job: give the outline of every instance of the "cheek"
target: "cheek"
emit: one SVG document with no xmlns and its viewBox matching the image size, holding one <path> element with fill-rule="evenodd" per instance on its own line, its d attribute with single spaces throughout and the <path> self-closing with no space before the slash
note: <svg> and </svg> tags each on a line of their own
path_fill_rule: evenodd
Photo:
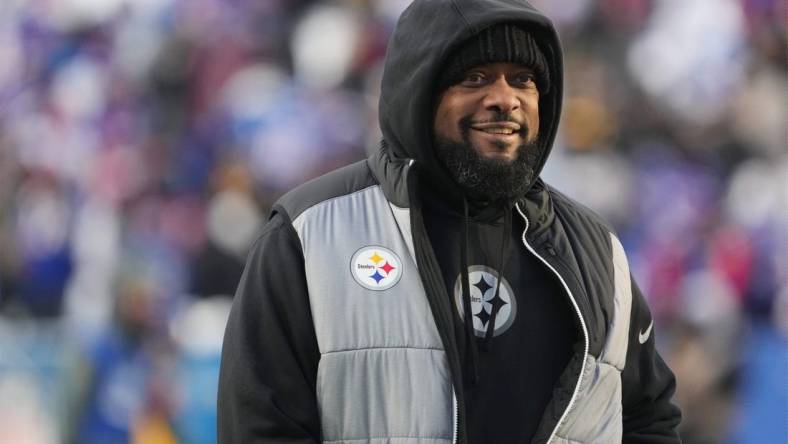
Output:
<svg viewBox="0 0 788 444">
<path fill-rule="evenodd" d="M 450 103 L 442 101 L 439 105 L 436 111 L 433 129 L 436 136 L 440 136 L 444 138 L 456 139 L 458 132 L 458 121 L 456 113 Z"/>
<path fill-rule="evenodd" d="M 528 137 L 534 139 L 535 139 L 537 134 L 539 130 L 540 123 L 539 112 L 539 105 L 538 96 L 534 98 L 530 98 L 527 102 L 527 110 L 526 114 L 529 125 L 532 129 L 531 134 L 534 137 Z"/>
<path fill-rule="evenodd" d="M 533 114 L 534 127 L 538 129 L 540 124 L 539 111 L 538 106 L 534 109 Z"/>
</svg>

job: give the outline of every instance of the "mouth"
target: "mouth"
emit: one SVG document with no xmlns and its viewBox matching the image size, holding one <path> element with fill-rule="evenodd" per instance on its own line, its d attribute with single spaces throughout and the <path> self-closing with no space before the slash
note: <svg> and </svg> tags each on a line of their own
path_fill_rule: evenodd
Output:
<svg viewBox="0 0 788 444">
<path fill-rule="evenodd" d="M 487 134 L 508 136 L 507 135 L 519 134 L 522 128 L 521 125 L 514 122 L 504 121 L 497 122 L 488 122 L 471 124 L 470 128 L 476 131 L 483 132 Z"/>
</svg>

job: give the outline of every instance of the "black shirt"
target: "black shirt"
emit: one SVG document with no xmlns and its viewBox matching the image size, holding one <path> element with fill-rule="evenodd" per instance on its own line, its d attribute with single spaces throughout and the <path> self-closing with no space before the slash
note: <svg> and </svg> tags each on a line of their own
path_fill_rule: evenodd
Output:
<svg viewBox="0 0 788 444">
<path fill-rule="evenodd" d="M 504 230 L 503 217 L 488 221 L 472 219 L 469 224 L 468 262 L 474 326 L 477 337 L 479 378 L 476 385 L 465 388 L 466 422 L 469 443 L 522 443 L 530 441 L 538 426 L 555 384 L 569 361 L 577 337 L 576 316 L 566 293 L 555 275 L 521 243 L 524 222 L 515 209 L 509 234 L 508 247 L 504 253 L 505 271 L 499 294 L 495 294 Z M 463 230 L 463 216 L 433 199 L 426 198 L 424 204 L 424 218 L 429 237 L 439 262 L 448 293 L 455 303 L 455 331 L 462 354 L 466 342 L 462 328 L 460 271 Z M 483 339 L 493 306 L 498 306 L 494 334 L 485 350 Z"/>
</svg>

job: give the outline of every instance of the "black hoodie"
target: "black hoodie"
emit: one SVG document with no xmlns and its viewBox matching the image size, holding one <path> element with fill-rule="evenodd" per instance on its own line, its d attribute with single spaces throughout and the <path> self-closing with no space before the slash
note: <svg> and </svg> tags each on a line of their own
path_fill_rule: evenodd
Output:
<svg viewBox="0 0 788 444">
<path fill-rule="evenodd" d="M 466 391 L 469 368 L 462 333 L 457 327 L 458 313 L 451 297 L 456 269 L 440 265 L 440 258 L 469 258 L 469 265 L 501 266 L 504 262 L 494 258 L 498 241 L 481 241 L 480 255 L 494 256 L 486 263 L 471 251 L 466 255 L 456 253 L 456 242 L 441 239 L 435 220 L 439 205 L 425 209 L 422 203 L 437 198 L 454 218 L 463 198 L 431 150 L 435 81 L 448 54 L 469 37 L 496 23 L 514 23 L 529 30 L 537 39 L 549 65 L 553 86 L 540 100 L 541 170 L 554 139 L 560 114 L 562 76 L 561 49 L 551 22 L 522 0 L 417 0 L 403 13 L 389 44 L 380 101 L 380 122 L 385 141 L 382 150 L 369 159 L 316 179 L 281 198 L 251 251 L 236 296 L 225 334 L 218 395 L 219 443 L 245 443 L 266 442 L 311 443 L 323 440 L 315 385 L 321 356 L 312 316 L 302 247 L 292 221 L 310 208 L 373 186 L 380 188 L 391 205 L 409 210 L 411 232 L 401 234 L 412 239 L 419 275 L 445 351 L 458 405 L 458 442 L 494 442 L 495 438 L 485 434 L 467 417 L 469 400 L 490 399 Z M 551 441 L 579 395 L 581 381 L 593 383 L 595 375 L 582 375 L 581 368 L 604 358 L 614 312 L 611 228 L 589 211 L 537 180 L 526 196 L 517 199 L 511 233 L 496 226 L 498 214 L 483 222 L 492 224 L 492 235 L 502 233 L 513 238 L 509 243 L 515 257 L 509 263 L 528 268 L 527 272 L 507 271 L 507 280 L 523 279 L 523 287 L 537 279 L 542 306 L 552 303 L 551 321 L 568 334 L 556 342 L 551 373 L 570 355 L 569 362 L 553 387 L 523 420 L 522 435 L 510 439 L 543 443 Z M 650 312 L 633 281 L 626 361 L 620 373 L 623 443 L 676 443 L 680 413 L 670 402 L 675 386 L 673 375 L 655 351 Z M 421 180 L 428 175 L 433 186 L 428 196 Z M 571 328 L 565 315 L 570 301 L 573 309 Z M 540 358 L 525 355 L 521 369 Z M 495 271 L 486 275 L 476 270 L 475 278 L 496 277 Z M 549 338 L 525 347 L 550 345 Z M 576 413 L 593 415 L 593 405 Z M 502 343 L 503 335 L 492 342 L 493 350 Z M 555 375 L 541 375 L 541 385 Z M 332 249 L 332 239 L 325 239 L 325 248 Z M 518 420 L 517 411 L 512 411 L 510 422 Z M 477 288 L 494 284 L 479 280 Z M 485 376 L 483 355 L 480 376 Z M 539 337 L 545 329 L 532 332 Z M 493 253 L 481 251 L 492 246 Z M 557 293 L 568 298 L 552 298 Z"/>
<path fill-rule="evenodd" d="M 563 90 L 563 70 L 561 46 L 551 21 L 525 1 L 509 0 L 451 0 L 446 1 L 415 1 L 403 12 L 388 46 L 379 104 L 380 126 L 389 151 L 394 158 L 414 159 L 422 171 L 431 176 L 431 182 L 437 185 L 445 198 L 454 200 L 455 205 L 460 201 L 459 190 L 448 175 L 432 149 L 434 111 L 437 79 L 448 58 L 464 41 L 490 26 L 501 23 L 511 23 L 519 26 L 531 33 L 545 56 L 553 87 L 539 98 L 540 117 L 539 140 L 542 155 L 536 165 L 537 176 L 546 161 L 558 128 Z"/>
</svg>

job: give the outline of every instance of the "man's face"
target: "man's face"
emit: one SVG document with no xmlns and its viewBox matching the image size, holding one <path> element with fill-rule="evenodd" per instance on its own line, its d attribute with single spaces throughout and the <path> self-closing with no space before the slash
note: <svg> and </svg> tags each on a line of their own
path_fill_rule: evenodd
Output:
<svg viewBox="0 0 788 444">
<path fill-rule="evenodd" d="M 495 200 L 515 197 L 525 192 L 537 173 L 536 168 L 541 155 L 537 142 L 539 123 L 539 94 L 532 70 L 522 65 L 511 63 L 493 63 L 476 67 L 466 72 L 461 81 L 451 86 L 439 97 L 433 127 L 436 153 L 456 182 L 473 197 L 485 200 Z"/>
<path fill-rule="evenodd" d="M 494 63 L 479 66 L 467 71 L 460 82 L 448 88 L 439 99 L 433 128 L 436 138 L 458 143 L 469 143 L 482 158 L 501 161 L 507 163 L 514 161 L 518 155 L 518 148 L 536 140 L 539 126 L 539 94 L 532 69 L 513 63 Z"/>
</svg>

